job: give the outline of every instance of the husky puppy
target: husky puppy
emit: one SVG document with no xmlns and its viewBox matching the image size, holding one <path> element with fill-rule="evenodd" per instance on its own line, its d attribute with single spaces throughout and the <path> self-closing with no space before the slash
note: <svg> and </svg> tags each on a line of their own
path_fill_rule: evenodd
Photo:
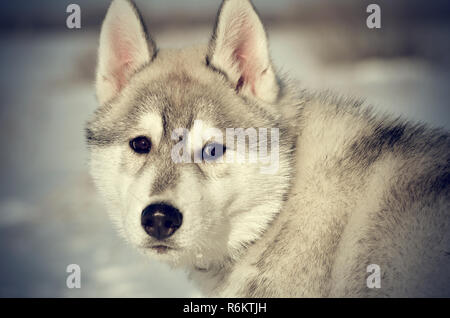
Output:
<svg viewBox="0 0 450 318">
<path fill-rule="evenodd" d="M 450 141 L 449 132 L 375 114 L 363 102 L 330 94 L 302 91 L 277 75 L 271 62 L 265 30 L 249 0 L 225 0 L 221 6 L 209 45 L 180 49 L 160 50 L 147 32 L 137 9 L 130 0 L 114 0 L 104 20 L 100 37 L 96 85 L 99 107 L 87 125 L 86 134 L 90 155 L 91 174 L 115 224 L 125 239 L 146 255 L 185 269 L 207 296 L 282 297 L 377 297 L 450 296 L 450 226 L 449 181 Z M 250 155 L 270 144 L 270 160 L 250 160 Z M 238 138 L 249 143 L 239 149 L 233 142 Z M 257 137 L 257 145 L 249 141 Z M 270 163 L 273 169 L 264 171 Z"/>
</svg>

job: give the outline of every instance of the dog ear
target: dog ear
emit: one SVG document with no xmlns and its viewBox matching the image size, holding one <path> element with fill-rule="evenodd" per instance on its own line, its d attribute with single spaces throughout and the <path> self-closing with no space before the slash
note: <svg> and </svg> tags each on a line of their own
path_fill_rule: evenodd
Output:
<svg viewBox="0 0 450 318">
<path fill-rule="evenodd" d="M 111 4 L 104 20 L 101 31 L 98 55 L 98 60 L 96 82 L 97 97 L 101 105 L 118 94 L 127 83 L 131 75 L 144 65 L 153 59 L 157 51 L 156 46 L 150 37 L 147 33 L 139 12 L 132 1 L 128 0 L 114 0 Z"/>
<path fill-rule="evenodd" d="M 210 42 L 207 61 L 211 66 L 225 73 L 236 89 L 236 91 L 252 95 L 267 102 L 274 102 L 278 96 L 279 88 L 270 58 L 266 33 L 262 24 L 250 1 L 248 0 L 224 0 L 220 9 L 213 34 Z"/>
</svg>

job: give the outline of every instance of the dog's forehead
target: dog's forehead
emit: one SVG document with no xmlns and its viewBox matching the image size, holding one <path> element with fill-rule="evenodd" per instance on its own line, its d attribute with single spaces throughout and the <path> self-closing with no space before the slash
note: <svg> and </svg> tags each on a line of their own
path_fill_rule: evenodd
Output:
<svg viewBox="0 0 450 318">
<path fill-rule="evenodd" d="M 194 80 L 185 74 L 170 73 L 166 77 L 145 84 L 138 89 L 136 97 L 133 101 L 128 116 L 138 122 L 143 118 L 147 117 L 151 114 L 157 114 L 160 118 L 163 124 L 167 129 L 184 128 L 190 129 L 196 119 L 203 119 L 216 125 L 225 124 L 227 116 L 223 116 L 220 110 L 225 107 L 220 99 L 214 93 L 211 88 Z"/>
<path fill-rule="evenodd" d="M 250 105 L 239 97 L 221 79 L 219 75 L 208 68 L 197 60 L 190 64 L 185 62 L 186 57 L 173 54 L 166 56 L 162 55 L 138 73 L 115 101 L 99 108 L 94 119 L 88 124 L 87 135 L 89 143 L 99 145 L 120 142 L 130 138 L 130 134 L 139 133 L 136 128 L 145 129 L 154 123 L 164 129 L 163 135 L 170 136 L 171 132 L 179 128 L 191 129 L 196 120 L 201 120 L 208 125 L 219 129 L 256 127 L 271 120 L 260 108 Z"/>
<path fill-rule="evenodd" d="M 177 49 L 163 49 L 159 52 L 157 57 L 136 76 L 139 84 L 132 87 L 135 91 L 136 105 L 144 105 L 148 102 L 153 105 L 152 110 L 167 116 L 166 124 L 174 124 L 178 126 L 189 127 L 195 119 L 202 119 L 211 121 L 220 127 L 223 126 L 234 127 L 238 124 L 242 125 L 261 115 L 258 110 L 253 107 L 249 107 L 248 103 L 235 93 L 232 85 L 220 74 L 207 66 L 205 58 L 206 54 L 204 46 Z"/>
<path fill-rule="evenodd" d="M 256 126 L 266 121 L 267 117 L 261 110 L 251 106 L 221 81 L 220 75 L 215 74 L 215 81 L 205 80 L 197 74 L 191 74 L 189 70 L 175 70 L 149 78 L 142 77 L 140 83 L 134 87 L 133 99 L 130 103 L 132 108 L 127 116 L 138 119 L 150 113 L 156 113 L 160 117 L 164 127 L 170 130 L 181 128 L 190 129 L 196 120 L 201 120 L 219 129 L 239 127 L 247 128 Z M 149 68 L 149 73 L 155 69 Z"/>
</svg>

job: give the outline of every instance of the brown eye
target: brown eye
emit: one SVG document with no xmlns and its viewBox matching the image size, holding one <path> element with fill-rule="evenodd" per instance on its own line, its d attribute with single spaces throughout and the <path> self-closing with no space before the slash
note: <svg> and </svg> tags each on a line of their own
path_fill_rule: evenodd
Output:
<svg viewBox="0 0 450 318">
<path fill-rule="evenodd" d="M 144 136 L 140 136 L 135 138 L 130 141 L 130 146 L 135 152 L 140 154 L 149 153 L 151 148 L 151 141 L 146 137 Z"/>
</svg>

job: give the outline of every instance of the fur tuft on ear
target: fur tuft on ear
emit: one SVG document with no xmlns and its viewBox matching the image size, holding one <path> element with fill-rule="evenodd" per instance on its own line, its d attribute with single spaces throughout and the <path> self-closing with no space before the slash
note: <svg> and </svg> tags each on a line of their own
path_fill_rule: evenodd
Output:
<svg viewBox="0 0 450 318">
<path fill-rule="evenodd" d="M 214 32 L 210 42 L 207 59 L 210 65 L 226 74 L 228 78 L 234 85 L 236 92 L 251 95 L 269 103 L 274 102 L 277 98 L 279 92 L 279 88 L 270 58 L 267 37 L 263 26 L 258 16 L 249 0 L 224 0 L 218 15 Z"/>
<path fill-rule="evenodd" d="M 101 29 L 96 80 L 96 86 L 98 101 L 102 104 L 108 101 L 118 94 L 127 83 L 131 75 L 142 66 L 151 61 L 155 56 L 157 51 L 156 46 L 147 33 L 139 12 L 131 0 L 115 0 L 111 3 Z"/>
</svg>

